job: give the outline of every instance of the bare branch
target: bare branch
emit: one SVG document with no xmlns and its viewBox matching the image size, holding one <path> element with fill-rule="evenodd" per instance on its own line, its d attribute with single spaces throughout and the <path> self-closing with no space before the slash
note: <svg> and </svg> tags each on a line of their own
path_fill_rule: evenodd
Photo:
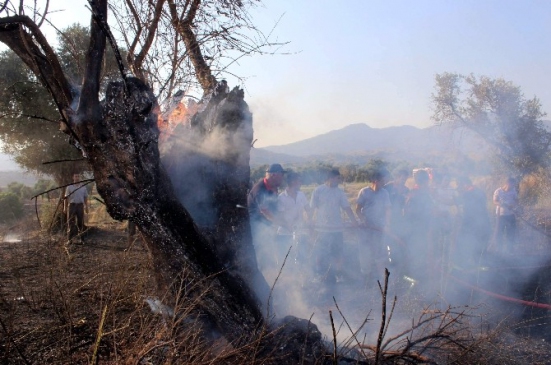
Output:
<svg viewBox="0 0 551 365">
<path fill-rule="evenodd" d="M 200 4 L 200 0 L 193 0 L 193 1 L 187 14 L 183 21 L 181 21 L 177 13 L 177 9 L 174 0 L 168 0 L 171 17 L 173 25 L 180 34 L 186 46 L 189 57 L 195 69 L 197 78 L 205 94 L 206 94 L 213 90 L 217 82 L 203 56 L 196 36 L 192 29 L 192 25 L 198 10 Z"/>
<path fill-rule="evenodd" d="M 139 54 L 135 58 L 133 64 L 134 72 L 140 79 L 144 80 L 143 69 L 142 70 L 144 60 L 150 49 L 153 42 L 154 37 L 155 37 L 165 0 L 158 0 L 155 7 L 154 12 L 154 16 L 150 25 L 147 30 L 147 35 L 143 46 Z"/>
<path fill-rule="evenodd" d="M 102 30 L 101 23 L 106 19 L 107 11 L 107 0 L 88 0 L 92 10 L 92 20 L 90 28 L 90 44 L 86 56 L 86 66 L 82 89 L 82 94 L 79 101 L 78 113 L 82 115 L 87 115 L 99 109 L 95 106 L 99 105 L 99 94 L 101 70 L 106 43 L 106 35 Z"/>
</svg>

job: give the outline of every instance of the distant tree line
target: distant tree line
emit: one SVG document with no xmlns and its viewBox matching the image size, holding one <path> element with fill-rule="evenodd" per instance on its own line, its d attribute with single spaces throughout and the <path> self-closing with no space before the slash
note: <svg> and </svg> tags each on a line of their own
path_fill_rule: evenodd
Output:
<svg viewBox="0 0 551 365">
<path fill-rule="evenodd" d="M 425 161 L 414 162 L 412 161 L 388 161 L 378 158 L 370 159 L 365 164 L 356 163 L 317 161 L 311 161 L 306 163 L 283 165 L 286 170 L 293 171 L 301 174 L 303 184 L 307 185 L 324 183 L 327 172 L 331 169 L 338 168 L 345 183 L 366 183 L 370 182 L 374 171 L 384 167 L 393 176 L 398 170 L 406 170 L 411 172 L 416 168 L 430 167 L 446 171 L 450 176 L 466 175 L 471 177 L 476 176 L 486 176 L 492 173 L 490 162 L 485 160 L 481 161 L 461 155 L 454 158 L 429 158 Z M 251 182 L 255 182 L 264 176 L 268 164 L 251 167 Z"/>
<path fill-rule="evenodd" d="M 31 198 L 56 187 L 57 186 L 54 181 L 45 179 L 39 179 L 32 188 L 31 187 L 19 182 L 13 182 L 7 185 L 7 187 L 0 189 L 0 223 L 7 223 L 23 217 L 25 213 L 24 206 L 25 202 L 29 202 Z M 55 190 L 42 196 L 43 199 L 58 198 L 60 192 Z"/>
</svg>

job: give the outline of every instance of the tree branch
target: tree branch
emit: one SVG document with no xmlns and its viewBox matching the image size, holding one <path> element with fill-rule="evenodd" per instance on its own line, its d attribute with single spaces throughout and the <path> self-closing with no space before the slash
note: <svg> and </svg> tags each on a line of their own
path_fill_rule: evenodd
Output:
<svg viewBox="0 0 551 365">
<path fill-rule="evenodd" d="M 78 114 L 85 116 L 91 116 L 90 114 L 95 112 L 99 114 L 99 95 L 101 71 L 106 43 L 106 34 L 102 31 L 101 22 L 105 21 L 107 14 L 107 0 L 88 0 L 92 10 L 92 19 L 90 29 L 90 44 L 86 56 L 86 62 L 85 75 L 83 81 L 82 90 L 78 108 Z"/>
<path fill-rule="evenodd" d="M 0 41 L 5 44 L 16 53 L 31 70 L 48 90 L 52 96 L 61 114 L 67 122 L 68 118 L 66 111 L 70 108 L 73 97 L 71 87 L 64 74 L 57 56 L 40 30 L 37 26 L 28 16 L 22 15 L 0 18 Z"/>
<path fill-rule="evenodd" d="M 155 7 L 154 12 L 154 16 L 151 23 L 147 29 L 147 33 L 145 41 L 143 46 L 139 54 L 135 57 L 134 62 L 134 71 L 137 76 L 145 82 L 142 68 L 144 60 L 150 49 L 156 34 L 157 29 L 159 21 L 165 1 L 166 0 L 158 0 Z"/>
<path fill-rule="evenodd" d="M 193 65 L 197 75 L 197 78 L 205 94 L 206 94 L 213 90 L 217 83 L 216 78 L 213 76 L 210 68 L 205 61 L 195 34 L 192 29 L 192 25 L 202 0 L 194 0 L 191 4 L 186 17 L 181 21 L 178 15 L 176 6 L 174 0 L 168 0 L 169 7 L 172 23 L 175 28 L 180 34 L 186 46 L 189 57 Z"/>
</svg>

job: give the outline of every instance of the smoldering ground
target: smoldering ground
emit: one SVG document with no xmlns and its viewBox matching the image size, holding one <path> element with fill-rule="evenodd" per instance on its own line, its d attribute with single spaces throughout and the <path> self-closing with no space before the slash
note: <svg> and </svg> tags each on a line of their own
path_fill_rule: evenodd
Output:
<svg viewBox="0 0 551 365">
<path fill-rule="evenodd" d="M 390 272 L 389 289 L 387 294 L 388 312 L 395 296 L 397 301 L 387 333 L 389 337 L 401 332 L 421 313 L 426 310 L 445 311 L 449 308 L 465 312 L 478 330 L 494 328 L 505 323 L 519 332 L 538 336 L 545 335 L 544 328 L 548 328 L 549 310 L 536 306 L 530 306 L 534 302 L 548 303 L 549 285 L 544 282 L 549 256 L 540 251 L 533 255 L 529 245 L 519 243 L 515 254 L 504 254 L 492 252 L 480 252 L 479 248 L 466 246 L 451 252 L 447 257 L 433 257 L 433 262 L 423 258 L 430 269 L 430 275 L 425 276 L 422 282 L 404 261 L 397 261 L 392 258 L 405 259 L 391 252 L 400 250 L 401 244 L 388 239 L 389 256 L 385 263 Z M 273 287 L 273 308 L 271 314 L 275 316 L 293 315 L 304 318 L 310 318 L 328 338 L 332 338 L 332 327 L 336 326 L 339 340 L 345 342 L 356 330 L 355 337 L 366 339 L 366 343 L 375 343 L 380 326 L 382 294 L 380 288 L 384 281 L 384 271 L 362 274 L 358 266 L 357 245 L 363 244 L 360 230 L 351 229 L 345 234 L 344 261 L 342 277 L 339 281 L 327 284 L 317 275 L 315 258 L 312 253 L 316 248 L 312 238 L 306 237 L 297 238 L 291 245 L 282 245 L 274 239 L 274 232 L 265 226 L 262 243 L 256 242 L 255 247 L 261 269 L 267 280 Z M 539 235 L 542 241 L 546 239 L 545 234 L 531 231 L 530 236 Z M 526 232 L 535 228 L 523 227 L 519 241 Z M 333 315 L 333 324 L 329 316 L 330 310 Z"/>
<path fill-rule="evenodd" d="M 474 242 L 445 250 L 435 249 L 430 258 L 421 252 L 410 251 L 408 256 L 404 255 L 407 238 L 402 243 L 391 237 L 385 237 L 385 245 L 389 247 L 390 254 L 383 263 L 372 263 L 375 269 L 368 273 L 362 273 L 359 268 L 358 245 L 364 244 L 361 229 L 347 229 L 345 233 L 344 255 L 340 277 L 330 284 L 319 275 L 316 258 L 331 255 L 316 246 L 314 236 L 307 228 L 297 232 L 295 238 L 287 242 L 277 242 L 274 227 L 253 227 L 257 230 L 253 244 L 259 267 L 271 288 L 271 293 L 256 287 L 258 296 L 271 296 L 271 306 L 265 308 L 266 318 L 280 318 L 289 315 L 310 319 L 328 338 L 332 338 L 334 326 L 340 341 L 344 341 L 353 334 L 372 344 L 378 335 L 380 318 L 382 313 L 380 284 L 384 279 L 384 267 L 390 270 L 390 281 L 387 299 L 390 304 L 394 295 L 398 299 L 386 336 L 391 336 L 404 330 L 419 313 L 429 308 L 444 311 L 450 307 L 465 307 L 478 322 L 482 317 L 490 327 L 506 318 L 514 325 L 521 322 L 529 326 L 546 326 L 547 313 L 538 312 L 531 307 L 510 298 L 528 302 L 548 302 L 548 290 L 544 285 L 541 273 L 548 260 L 546 245 L 531 245 L 524 236 L 530 227 L 525 227 L 519 237 L 517 251 L 507 254 L 481 250 Z M 247 145 L 252 136 L 252 129 L 246 128 L 231 132 L 214 125 L 207 134 L 182 124 L 180 133 L 169 141 L 171 154 L 165 156 L 163 162 L 170 174 L 176 191 L 197 224 L 208 229 L 216 224 L 217 212 L 212 193 L 214 177 L 220 174 L 232 174 L 231 165 L 205 163 L 213 158 L 223 160 L 233 152 L 232 145 Z M 429 274 L 422 276 L 411 270 L 410 260 L 423 263 Z M 547 237 L 536 231 L 529 235 L 547 243 Z M 239 153 L 231 158 L 246 163 L 248 155 Z M 445 246 L 454 244 L 451 233 Z M 235 204 L 235 211 L 244 210 L 243 205 Z M 332 312 L 332 322 L 328 311 Z"/>
</svg>

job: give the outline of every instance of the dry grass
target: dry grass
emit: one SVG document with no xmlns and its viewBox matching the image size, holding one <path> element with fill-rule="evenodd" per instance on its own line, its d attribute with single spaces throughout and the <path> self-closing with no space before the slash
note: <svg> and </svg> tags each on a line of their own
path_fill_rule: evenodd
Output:
<svg viewBox="0 0 551 365">
<path fill-rule="evenodd" d="M 402 331 L 389 331 L 392 321 L 396 320 L 395 299 L 387 298 L 389 282 L 381 284 L 381 297 L 364 304 L 366 320 L 374 305 L 381 306 L 377 340 L 371 343 L 358 336 L 361 330 L 346 321 L 347 313 L 334 303 L 344 322 L 339 328 L 349 332 L 346 340 L 327 338 L 325 353 L 296 359 L 287 359 L 285 351 L 287 343 L 276 343 L 276 334 L 287 329 L 288 324 L 269 329 L 259 329 L 256 339 L 232 346 L 205 325 L 196 314 L 196 302 L 164 303 L 170 306 L 161 314 L 153 314 L 145 299 L 154 299 L 155 285 L 146 250 L 139 239 L 129 246 L 123 224 L 106 220 L 95 222 L 87 237 L 86 244 L 63 248 L 64 237 L 49 237 L 40 231 L 32 219 L 15 228 L 21 236 L 21 242 L 3 242 L 0 246 L 0 364 L 284 364 L 348 363 L 389 364 L 427 363 L 448 364 L 545 364 L 550 349 L 544 341 L 515 335 L 508 323 L 489 327 L 484 318 L 466 308 L 437 308 L 423 306 L 412 297 L 398 298 L 410 302 L 406 315 L 413 313 L 411 322 L 404 322 Z M 302 327 L 314 330 L 314 325 L 303 320 Z"/>
</svg>

